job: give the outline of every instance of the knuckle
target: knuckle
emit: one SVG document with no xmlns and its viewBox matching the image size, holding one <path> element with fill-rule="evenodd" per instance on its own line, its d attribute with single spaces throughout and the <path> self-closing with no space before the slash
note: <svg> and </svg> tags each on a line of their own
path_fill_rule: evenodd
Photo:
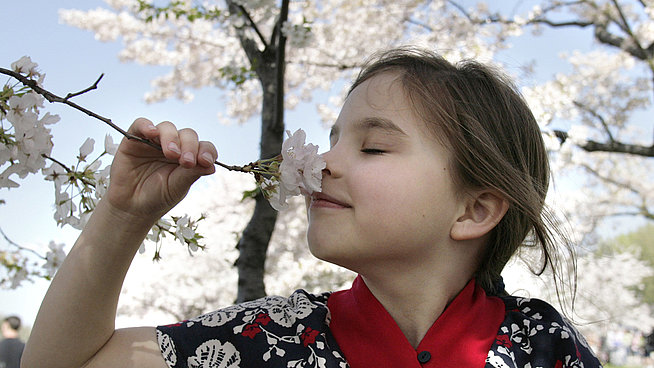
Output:
<svg viewBox="0 0 654 368">
<path fill-rule="evenodd" d="M 197 132 L 194 130 L 190 128 L 182 128 L 184 129 L 180 129 L 179 132 L 180 136 L 182 136 L 190 138 L 195 138 L 197 141 L 198 136 Z"/>
</svg>

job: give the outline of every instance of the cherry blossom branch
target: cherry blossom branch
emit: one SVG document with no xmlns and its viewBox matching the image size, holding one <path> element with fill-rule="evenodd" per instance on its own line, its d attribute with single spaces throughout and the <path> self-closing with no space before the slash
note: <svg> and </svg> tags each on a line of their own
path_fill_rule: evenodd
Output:
<svg viewBox="0 0 654 368">
<path fill-rule="evenodd" d="M 162 150 L 161 146 L 151 141 L 134 135 L 121 128 L 111 120 L 73 102 L 69 99 L 96 89 L 104 74 L 103 74 L 90 86 L 78 92 L 68 94 L 64 97 L 59 96 L 38 85 L 37 81 L 29 78 L 15 71 L 3 68 L 0 68 L 0 74 L 4 74 L 13 77 L 46 99 L 51 103 L 61 103 L 69 106 L 84 113 L 105 123 L 120 133 L 128 139 L 138 141 L 158 150 Z M 261 170 L 261 166 L 255 162 L 244 166 L 228 165 L 217 160 L 213 163 L 228 170 L 249 173 L 256 173 Z M 57 162 L 66 169 L 68 168 L 61 163 Z M 56 161 L 49 157 L 45 157 L 51 160 Z"/>
<path fill-rule="evenodd" d="M 243 6 L 244 5 L 237 4 L 236 6 L 239 8 L 242 14 L 246 19 L 250 25 L 250 26 L 255 32 L 263 44 L 264 48 L 268 48 L 268 43 L 267 43 L 265 38 L 252 18 L 248 12 Z"/>
<path fill-rule="evenodd" d="M 42 153 L 42 157 L 55 163 L 62 167 L 68 174 L 72 174 L 75 172 L 72 170 L 63 163 L 56 159 L 47 155 L 43 154 Z M 80 176 L 76 178 L 81 181 L 84 184 L 89 186 L 93 186 L 95 184 L 94 183 L 83 177 Z"/>
<path fill-rule="evenodd" d="M 110 119 L 102 116 L 75 103 L 69 99 L 97 88 L 97 85 L 101 79 L 102 75 L 98 79 L 93 85 L 80 92 L 74 93 L 70 93 L 65 97 L 61 97 L 39 86 L 36 80 L 31 79 L 17 72 L 8 69 L 0 68 L 0 74 L 8 75 L 18 80 L 24 85 L 28 87 L 45 98 L 51 103 L 60 103 L 65 104 L 105 123 L 122 134 L 127 138 L 132 140 L 136 140 L 146 144 L 154 148 L 161 150 L 161 147 L 146 139 L 132 135 L 118 126 Z"/>
<path fill-rule="evenodd" d="M 576 107 L 588 113 L 599 121 L 608 137 L 610 142 L 615 142 L 613 135 L 610 130 L 605 118 L 598 112 L 580 102 L 575 100 L 573 103 Z"/>
<path fill-rule="evenodd" d="M 625 33 L 629 35 L 634 42 L 638 48 L 644 51 L 638 39 L 633 32 L 631 27 L 620 5 L 616 0 L 611 0 L 620 18 L 620 22 L 616 22 Z"/>
<path fill-rule="evenodd" d="M 41 259 L 46 259 L 46 258 L 34 250 L 29 248 L 24 247 L 16 243 L 10 239 L 9 238 L 4 232 L 1 227 L 0 229 L 0 233 L 7 243 L 13 246 L 19 250 L 29 252 L 35 255 Z"/>
</svg>

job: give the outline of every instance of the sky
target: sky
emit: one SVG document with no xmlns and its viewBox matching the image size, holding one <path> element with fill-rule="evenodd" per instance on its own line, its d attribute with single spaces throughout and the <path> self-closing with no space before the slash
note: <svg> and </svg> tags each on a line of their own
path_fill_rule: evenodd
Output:
<svg viewBox="0 0 654 368">
<path fill-rule="evenodd" d="M 256 120 L 240 125 L 219 125 L 217 117 L 222 105 L 219 91 L 212 89 L 196 91 L 194 100 L 187 104 L 174 100 L 148 105 L 143 100 L 144 93 L 150 89 L 150 80 L 166 72 L 166 68 L 119 63 L 117 55 L 121 48 L 121 43 L 102 43 L 95 40 L 93 34 L 59 23 L 58 12 L 60 8 L 84 10 L 106 5 L 100 0 L 24 0 L 22 1 L 4 1 L 0 15 L 2 50 L 0 54 L 0 66 L 8 68 L 12 62 L 24 55 L 30 56 L 46 74 L 44 86 L 52 92 L 61 95 L 86 88 L 94 82 L 101 73 L 106 73 L 97 90 L 75 98 L 77 103 L 111 119 L 125 130 L 136 117 L 145 116 L 156 122 L 169 120 L 179 125 L 195 128 L 202 139 L 211 141 L 218 147 L 221 161 L 231 164 L 242 164 L 255 160 L 258 156 L 259 126 Z M 21 182 L 20 188 L 0 191 L 0 198 L 8 202 L 0 207 L 0 226 L 11 240 L 26 247 L 43 250 L 51 240 L 71 246 L 78 234 L 74 229 L 57 227 L 52 217 L 54 193 L 51 183 L 44 181 L 40 175 L 34 175 Z M 63 105 L 47 105 L 46 110 L 61 116 L 61 121 L 53 127 L 54 145 L 52 156 L 64 162 L 73 162 L 80 146 L 88 136 L 96 140 L 96 150 L 100 149 L 105 134 L 111 134 L 117 142 L 121 136 L 102 123 Z M 45 280 L 28 283 L 16 290 L 0 290 L 0 315 L 18 314 L 28 325 L 32 324 L 48 284 Z M 533 44 L 528 40 L 517 40 L 514 51 L 502 54 L 501 59 L 514 72 L 538 54 L 538 64 L 548 66 L 532 78 L 543 78 L 564 65 L 558 58 L 552 43 Z M 307 131 L 308 141 L 318 144 L 322 148 L 329 147 L 327 133 L 312 104 L 306 104 L 287 114 L 287 127 L 293 131 L 300 126 Z M 0 84 L 7 80 L 1 76 Z"/>
</svg>

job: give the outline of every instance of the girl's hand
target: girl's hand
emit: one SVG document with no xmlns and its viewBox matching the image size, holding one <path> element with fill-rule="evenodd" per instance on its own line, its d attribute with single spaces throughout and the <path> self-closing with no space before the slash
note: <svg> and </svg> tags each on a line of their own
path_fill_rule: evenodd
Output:
<svg viewBox="0 0 654 368">
<path fill-rule="evenodd" d="M 129 129 L 130 134 L 146 138 L 162 146 L 162 152 L 141 142 L 124 138 L 119 146 L 111 167 L 110 184 L 105 198 L 113 208 L 118 210 L 121 216 L 127 215 L 127 220 L 137 219 L 154 223 L 184 198 L 190 187 L 198 178 L 215 172 L 214 162 L 217 158 L 217 151 L 212 143 L 198 140 L 197 133 L 191 129 L 177 129 L 171 122 L 163 122 L 156 126 L 150 121 L 144 118 L 138 118 Z"/>
</svg>

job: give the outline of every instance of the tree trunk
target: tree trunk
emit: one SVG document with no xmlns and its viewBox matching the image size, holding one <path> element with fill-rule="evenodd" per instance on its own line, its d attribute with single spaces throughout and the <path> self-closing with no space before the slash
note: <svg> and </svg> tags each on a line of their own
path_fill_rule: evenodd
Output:
<svg viewBox="0 0 654 368">
<path fill-rule="evenodd" d="M 270 239 L 276 223 L 277 213 L 261 193 L 254 198 L 256 202 L 254 212 L 239 241 L 237 247 L 239 254 L 236 264 L 238 271 L 238 282 L 237 303 L 255 299 L 265 296 L 264 273 L 267 250 Z M 274 78 L 273 81 L 261 81 L 264 92 L 262 111 L 261 140 L 260 142 L 261 158 L 270 158 L 280 154 L 284 128 L 283 120 L 277 122 L 275 118 L 275 103 Z"/>
<path fill-rule="evenodd" d="M 289 0 L 283 0 L 280 11 L 280 15 L 270 41 L 262 52 L 258 50 L 255 42 L 241 33 L 241 43 L 261 83 L 263 94 L 260 146 L 260 158 L 265 159 L 277 156 L 281 152 L 284 130 L 284 88 L 285 50 L 286 38 L 280 30 L 287 17 Z M 236 262 L 239 276 L 238 280 L 237 303 L 256 299 L 266 295 L 264 280 L 265 263 L 269 242 L 276 223 L 277 213 L 270 205 L 263 195 L 259 194 L 255 197 L 256 202 L 254 212 L 237 245 L 239 252 L 239 257 Z M 228 0 L 228 4 L 232 13 L 245 12 L 243 8 Z"/>
</svg>

